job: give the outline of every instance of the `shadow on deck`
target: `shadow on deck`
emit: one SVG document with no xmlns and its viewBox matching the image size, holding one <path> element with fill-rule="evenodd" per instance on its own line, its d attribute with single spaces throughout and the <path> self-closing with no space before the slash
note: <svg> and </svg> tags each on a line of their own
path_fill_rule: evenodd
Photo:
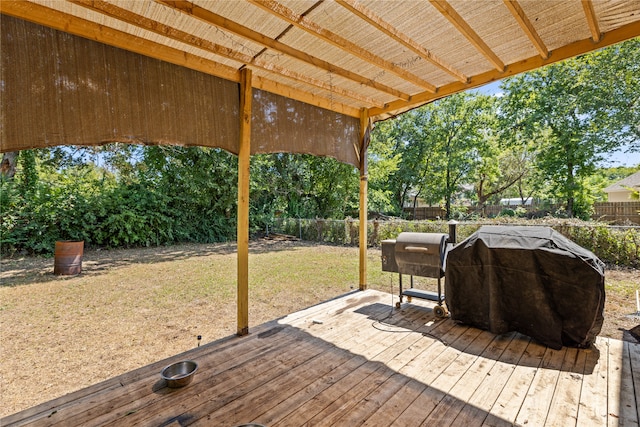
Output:
<svg viewBox="0 0 640 427">
<path fill-rule="evenodd" d="M 399 310 L 392 309 L 391 295 L 375 291 L 365 291 L 346 295 L 256 327 L 245 337 L 228 337 L 4 418 L 0 425 L 92 426 L 97 425 L 183 426 L 190 425 L 232 426 L 252 422 L 273 426 L 315 425 L 376 426 L 463 425 L 467 426 L 524 425 L 638 425 L 638 391 L 640 387 L 640 345 L 599 337 L 593 350 L 566 348 L 557 351 L 543 346 L 518 333 L 498 335 L 434 317 L 429 301 L 406 304 Z M 180 389 L 169 389 L 159 375 L 161 369 L 168 364 L 181 359 L 195 359 L 200 367 L 191 385 Z"/>
</svg>

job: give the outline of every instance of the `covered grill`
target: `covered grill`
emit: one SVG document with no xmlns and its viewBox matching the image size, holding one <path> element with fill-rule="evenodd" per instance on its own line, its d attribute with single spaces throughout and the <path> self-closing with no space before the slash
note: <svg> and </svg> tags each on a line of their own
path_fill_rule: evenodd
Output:
<svg viewBox="0 0 640 427">
<path fill-rule="evenodd" d="M 382 245 L 382 270 L 399 273 L 400 290 L 399 295 L 400 301 L 397 306 L 402 302 L 404 296 L 421 298 L 436 301 L 439 305 L 433 310 L 440 318 L 448 313 L 442 304 L 443 300 L 441 288 L 441 279 L 445 273 L 445 263 L 447 246 L 449 235 L 441 233 L 427 233 L 405 232 L 399 234 L 395 240 L 383 240 Z M 413 288 L 413 276 L 438 278 L 438 294 Z M 403 291 L 402 278 L 403 273 L 411 276 L 411 288 Z"/>
<path fill-rule="evenodd" d="M 530 336 L 551 348 L 558 349 L 564 346 L 589 347 L 602 327 L 605 296 L 604 281 L 604 264 L 591 252 L 581 247 L 549 227 L 531 226 L 483 226 L 474 234 L 447 253 L 446 298 L 452 319 L 499 334 L 514 330 Z"/>
</svg>

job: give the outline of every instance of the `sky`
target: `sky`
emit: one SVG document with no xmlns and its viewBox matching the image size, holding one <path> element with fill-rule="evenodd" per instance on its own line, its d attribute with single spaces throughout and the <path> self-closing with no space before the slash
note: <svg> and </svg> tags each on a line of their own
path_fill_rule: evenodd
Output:
<svg viewBox="0 0 640 427">
<path fill-rule="evenodd" d="M 635 166 L 640 165 L 640 152 L 630 153 L 623 149 L 610 153 L 608 155 L 606 160 L 600 164 L 604 167 L 629 166 Z M 490 95 L 496 95 L 500 93 L 500 81 L 496 81 L 478 88 L 477 91 L 480 93 Z"/>
</svg>

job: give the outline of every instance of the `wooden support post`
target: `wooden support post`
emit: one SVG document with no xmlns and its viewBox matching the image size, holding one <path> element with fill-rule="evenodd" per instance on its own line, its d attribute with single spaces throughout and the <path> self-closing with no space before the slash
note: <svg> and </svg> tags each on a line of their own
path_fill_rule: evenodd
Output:
<svg viewBox="0 0 640 427">
<path fill-rule="evenodd" d="M 250 69 L 245 68 L 241 71 L 240 90 L 240 137 L 238 155 L 238 185 L 237 230 L 237 334 L 241 336 L 247 335 L 249 331 L 248 306 L 248 274 L 249 230 L 249 192 L 250 170 L 250 145 L 251 123 L 252 89 L 251 79 L 252 74 Z"/>
<path fill-rule="evenodd" d="M 360 128 L 361 132 L 360 137 L 360 188 L 359 195 L 360 199 L 359 212 L 359 290 L 367 290 L 367 237 L 368 205 L 367 201 L 368 185 L 368 167 L 367 154 L 370 135 L 370 128 L 368 111 L 362 108 L 360 120 Z"/>
</svg>

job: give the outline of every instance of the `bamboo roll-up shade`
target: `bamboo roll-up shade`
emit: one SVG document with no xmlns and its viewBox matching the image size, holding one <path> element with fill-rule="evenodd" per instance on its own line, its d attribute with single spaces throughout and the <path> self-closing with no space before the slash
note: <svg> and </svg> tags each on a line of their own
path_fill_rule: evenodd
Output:
<svg viewBox="0 0 640 427">
<path fill-rule="evenodd" d="M 354 147 L 358 147 L 359 129 L 359 119 L 347 116 L 267 92 L 255 89 L 253 94 L 252 147 L 252 154 L 281 152 L 318 155 L 332 157 L 342 162 L 358 167 L 359 163 L 357 154 Z"/>
<path fill-rule="evenodd" d="M 235 83 L 27 22 L 5 16 L 2 20 L 2 118 L 1 151 L 10 151 L 60 145 L 97 145 L 109 142 L 197 145 L 222 148 L 237 153 L 238 127 L 238 87 Z"/>
<path fill-rule="evenodd" d="M 0 152 L 63 145 L 98 145 L 110 142 L 218 147 L 237 155 L 239 132 L 239 88 L 238 83 L 106 45 L 22 20 L 3 15 L 1 30 L 1 81 Z M 294 152 L 334 157 L 340 161 L 358 166 L 355 148 L 359 132 L 358 120 L 344 115 L 270 93 L 254 89 L 252 153 Z"/>
</svg>

